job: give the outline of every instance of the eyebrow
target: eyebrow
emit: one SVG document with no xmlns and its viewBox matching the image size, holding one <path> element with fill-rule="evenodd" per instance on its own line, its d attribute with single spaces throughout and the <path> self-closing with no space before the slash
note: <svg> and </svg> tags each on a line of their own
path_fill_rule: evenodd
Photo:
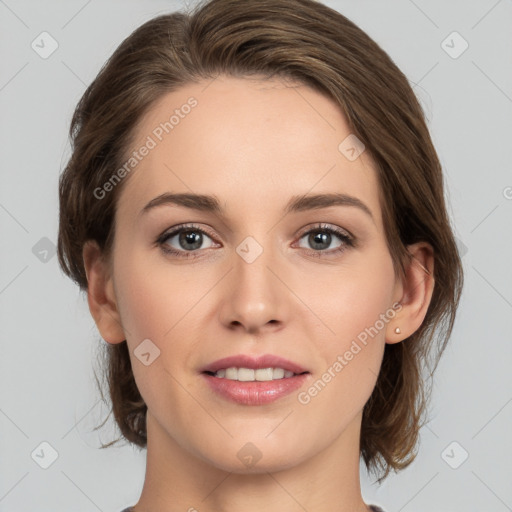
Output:
<svg viewBox="0 0 512 512">
<path fill-rule="evenodd" d="M 330 207 L 335 206 L 348 206 L 355 207 L 366 213 L 374 221 L 371 210 L 360 199 L 346 194 L 336 193 L 328 193 L 326 194 L 314 194 L 293 196 L 288 202 L 284 209 L 284 213 L 286 214 Z M 213 195 L 207 195 L 191 193 L 163 193 L 147 203 L 140 212 L 139 215 L 143 215 L 153 209 L 163 205 L 174 205 L 211 213 L 216 214 L 221 217 L 225 217 L 224 211 L 217 197 Z"/>
</svg>

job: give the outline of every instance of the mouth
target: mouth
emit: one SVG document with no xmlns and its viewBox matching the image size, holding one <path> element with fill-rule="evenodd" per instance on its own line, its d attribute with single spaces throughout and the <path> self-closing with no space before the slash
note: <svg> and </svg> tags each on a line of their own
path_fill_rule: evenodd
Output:
<svg viewBox="0 0 512 512">
<path fill-rule="evenodd" d="M 287 360 L 278 356 L 266 355 L 256 358 L 246 355 L 238 355 L 221 359 L 203 368 L 200 372 L 210 388 L 219 396 L 232 402 L 244 405 L 262 405 L 270 403 L 288 395 L 302 386 L 308 379 L 311 373 L 296 363 Z"/>
<path fill-rule="evenodd" d="M 308 371 L 298 373 L 278 367 L 260 368 L 256 369 L 240 367 L 230 367 L 228 368 L 223 368 L 216 371 L 204 371 L 203 373 L 217 378 L 237 381 L 242 382 L 265 382 L 291 378 L 295 377 L 299 375 L 309 374 Z"/>
</svg>

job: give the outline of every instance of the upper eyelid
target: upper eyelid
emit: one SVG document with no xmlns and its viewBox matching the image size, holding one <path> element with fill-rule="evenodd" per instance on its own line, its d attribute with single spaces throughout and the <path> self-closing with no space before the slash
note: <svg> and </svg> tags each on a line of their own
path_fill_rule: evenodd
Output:
<svg viewBox="0 0 512 512">
<path fill-rule="evenodd" d="M 336 234 L 344 234 L 348 237 L 353 239 L 354 237 L 351 232 L 344 228 L 327 223 L 320 222 L 314 225 L 309 225 L 299 231 L 301 237 L 311 231 L 322 231 L 322 230 L 334 232 Z"/>
</svg>

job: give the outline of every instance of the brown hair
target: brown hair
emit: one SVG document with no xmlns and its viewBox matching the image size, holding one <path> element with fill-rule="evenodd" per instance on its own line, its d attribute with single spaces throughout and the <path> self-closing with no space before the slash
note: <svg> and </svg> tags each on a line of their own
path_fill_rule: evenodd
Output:
<svg viewBox="0 0 512 512">
<path fill-rule="evenodd" d="M 343 15 L 314 0 L 212 0 L 200 2 L 189 14 L 179 12 L 158 16 L 139 27 L 119 46 L 84 93 L 75 110 L 70 127 L 72 154 L 59 182 L 60 216 L 57 258 L 63 270 L 83 291 L 88 289 L 82 254 L 83 244 L 94 239 L 108 259 L 112 248 L 116 202 L 126 179 L 102 199 L 97 199 L 92 191 L 105 184 L 124 161 L 139 121 L 156 100 L 188 83 L 214 78 L 218 74 L 247 77 L 254 75 L 275 76 L 306 84 L 334 100 L 345 114 L 352 132 L 363 141 L 377 168 L 386 239 L 397 272 L 402 274 L 408 253 L 405 246 L 423 240 L 434 248 L 434 293 L 424 321 L 419 330 L 401 343 L 386 344 L 382 367 L 374 390 L 363 411 L 360 451 L 368 470 L 383 469 L 382 481 L 391 471 L 404 468 L 414 460 L 420 430 L 430 394 L 426 379 L 434 372 L 451 333 L 463 283 L 462 267 L 445 206 L 442 170 L 426 125 L 423 112 L 406 78 L 389 57 L 373 40 Z M 127 345 L 125 341 L 119 344 L 105 344 L 105 364 L 113 415 L 125 439 L 140 447 L 146 447 L 146 407 L 134 380 Z"/>
</svg>

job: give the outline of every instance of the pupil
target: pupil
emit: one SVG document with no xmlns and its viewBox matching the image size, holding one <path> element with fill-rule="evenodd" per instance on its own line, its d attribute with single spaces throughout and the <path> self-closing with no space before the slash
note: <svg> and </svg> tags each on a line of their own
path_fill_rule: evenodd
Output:
<svg viewBox="0 0 512 512">
<path fill-rule="evenodd" d="M 185 231 L 180 234 L 179 240 L 182 247 L 189 250 L 196 249 L 200 247 L 202 242 L 202 237 L 201 233 L 197 233 L 192 231 Z M 187 248 L 186 244 L 190 244 Z"/>
<path fill-rule="evenodd" d="M 327 247 L 321 247 L 322 244 L 324 244 L 328 247 L 330 244 L 331 239 L 331 235 L 328 233 L 324 233 L 318 232 L 315 234 L 310 235 L 310 239 L 311 245 L 313 248 L 320 249 L 324 249 Z"/>
</svg>

